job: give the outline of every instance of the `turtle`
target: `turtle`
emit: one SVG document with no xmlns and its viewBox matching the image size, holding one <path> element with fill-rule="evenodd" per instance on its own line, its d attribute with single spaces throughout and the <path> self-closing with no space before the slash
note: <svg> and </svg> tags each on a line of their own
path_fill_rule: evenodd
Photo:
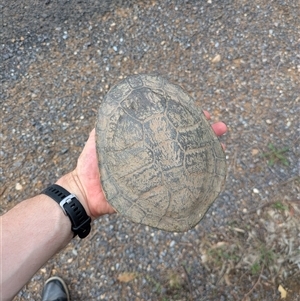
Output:
<svg viewBox="0 0 300 301">
<path fill-rule="evenodd" d="M 224 186 L 226 175 L 226 162 L 223 148 L 201 109 L 189 95 L 178 85 L 172 83 L 162 76 L 153 74 L 134 74 L 123 79 L 110 89 L 99 106 L 96 124 L 96 145 L 101 182 L 104 194 L 108 202 L 117 212 L 133 222 L 172 232 L 183 232 L 191 229 L 200 222 L 210 206 L 218 196 Z"/>
</svg>

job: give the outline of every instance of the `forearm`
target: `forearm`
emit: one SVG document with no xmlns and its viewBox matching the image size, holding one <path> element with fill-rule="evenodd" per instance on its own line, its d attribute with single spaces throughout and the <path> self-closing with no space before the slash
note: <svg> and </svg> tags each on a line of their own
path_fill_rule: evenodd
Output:
<svg viewBox="0 0 300 301">
<path fill-rule="evenodd" d="M 0 260 L 1 260 L 1 279 L 0 284 L 1 300 L 11 300 L 15 295 L 46 262 L 69 243 L 73 236 L 71 229 L 71 223 L 68 217 L 64 215 L 63 211 L 57 203 L 49 197 L 43 194 L 31 198 L 22 202 L 1 217 L 1 231 L 2 235 L 1 240 Z M 58 181 L 65 189 L 71 189 L 67 179 L 68 175 Z M 71 192 L 76 194 L 76 190 Z"/>
</svg>

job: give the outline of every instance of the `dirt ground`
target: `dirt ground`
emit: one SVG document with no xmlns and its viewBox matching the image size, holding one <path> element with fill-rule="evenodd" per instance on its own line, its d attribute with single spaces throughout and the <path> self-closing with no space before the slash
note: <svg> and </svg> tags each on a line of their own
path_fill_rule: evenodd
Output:
<svg viewBox="0 0 300 301">
<path fill-rule="evenodd" d="M 300 300 L 300 46 L 300 5 L 298 0 L 208 1 L 184 0 L 119 1 L 17 0 L 0 4 L 3 15 L 0 34 L 1 40 L 1 167 L 0 177 L 1 215 L 27 197 L 38 193 L 62 175 L 72 170 L 87 138 L 95 123 L 98 107 L 110 87 L 129 74 L 140 73 L 159 74 L 180 85 L 194 98 L 197 104 L 211 113 L 213 121 L 222 120 L 228 125 L 228 133 L 219 140 L 225 144 L 228 173 L 225 188 L 201 222 L 193 229 L 185 233 L 170 233 L 131 223 L 119 215 L 105 216 L 93 223 L 92 233 L 84 240 L 75 239 L 40 270 L 16 297 L 15 301 L 40 300 L 44 281 L 53 274 L 63 277 L 70 288 L 72 300 L 242 300 L 293 301 Z"/>
</svg>

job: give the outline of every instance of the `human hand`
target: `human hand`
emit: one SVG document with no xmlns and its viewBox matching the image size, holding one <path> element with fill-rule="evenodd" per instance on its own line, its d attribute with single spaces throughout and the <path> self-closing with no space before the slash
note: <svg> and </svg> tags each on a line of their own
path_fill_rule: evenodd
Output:
<svg viewBox="0 0 300 301">
<path fill-rule="evenodd" d="M 71 192 L 75 194 L 84 207 L 90 217 L 94 219 L 102 215 L 114 213 L 115 211 L 107 201 L 102 188 L 100 180 L 100 175 L 98 165 L 98 160 L 96 151 L 95 130 L 94 128 L 90 134 L 85 146 L 78 160 L 76 169 L 69 174 L 58 180 L 57 184 L 61 185 Z M 222 122 L 218 122 L 211 125 L 217 137 L 223 135 L 227 130 L 226 125 Z M 210 114 L 206 111 L 203 112 L 208 120 L 210 119 Z"/>
<path fill-rule="evenodd" d="M 93 219 L 94 219 L 102 215 L 114 213 L 115 211 L 107 201 L 103 192 L 100 180 L 100 175 L 98 165 L 98 160 L 96 150 L 95 127 L 90 133 L 89 137 L 81 154 L 78 159 L 75 170 L 58 180 L 57 183 L 62 186 L 75 195 L 84 207 L 88 215 Z"/>
<path fill-rule="evenodd" d="M 213 130 L 217 136 L 221 136 L 227 132 L 227 127 L 225 123 L 221 122 L 217 122 L 213 124 L 212 125 Z M 208 121 L 211 117 L 209 113 L 209 112 L 204 110 L 205 111 L 203 111 Z M 222 146 L 225 151 L 225 146 L 222 142 L 221 144 Z"/>
</svg>

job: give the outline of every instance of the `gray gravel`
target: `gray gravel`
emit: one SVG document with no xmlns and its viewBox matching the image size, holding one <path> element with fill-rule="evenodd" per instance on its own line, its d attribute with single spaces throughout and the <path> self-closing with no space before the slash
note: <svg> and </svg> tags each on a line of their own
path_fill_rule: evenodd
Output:
<svg viewBox="0 0 300 301">
<path fill-rule="evenodd" d="M 36 274 L 15 300 L 39 300 L 44 280 L 54 274 L 62 276 L 71 288 L 72 300 L 242 300 L 240 284 L 222 285 L 203 264 L 203 242 L 207 240 L 223 240 L 224 227 L 233 221 L 245 222 L 249 217 L 245 214 L 271 201 L 299 201 L 300 138 L 300 9 L 298 0 L 214 1 L 154 1 L 41 1 L 19 0 L 0 3 L 3 14 L 1 34 L 1 105 L 2 111 L 0 192 L 2 213 L 24 199 L 37 193 L 73 168 L 91 129 L 94 127 L 97 109 L 106 92 L 121 78 L 134 73 L 157 73 L 182 86 L 205 109 L 211 112 L 214 121 L 223 120 L 230 130 L 221 140 L 227 147 L 228 175 L 226 187 L 197 228 L 183 234 L 169 233 L 134 224 L 117 215 L 103 217 L 94 223 L 90 239 L 75 240 Z M 269 166 L 262 154 L 268 152 L 270 143 L 279 148 L 288 147 L 287 158 L 289 165 L 277 164 Z M 182 282 L 180 293 L 169 289 L 170 272 L 178 275 Z M 136 275 L 131 282 L 119 281 L 124 272 Z M 279 296 L 274 287 L 272 295 L 264 295 L 263 300 L 273 300 Z M 251 297 L 262 296 L 263 287 Z M 251 289 L 251 283 L 245 289 L 245 293 Z"/>
</svg>

